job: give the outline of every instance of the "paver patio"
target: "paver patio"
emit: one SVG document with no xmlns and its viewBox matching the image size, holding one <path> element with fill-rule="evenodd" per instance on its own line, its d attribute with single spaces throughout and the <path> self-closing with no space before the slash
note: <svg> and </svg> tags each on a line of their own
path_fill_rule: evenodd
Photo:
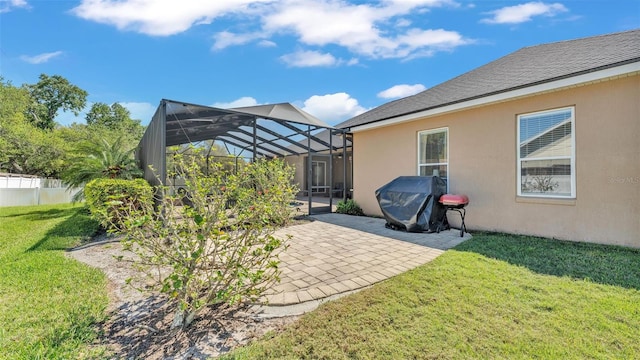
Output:
<svg viewBox="0 0 640 360">
<path fill-rule="evenodd" d="M 320 299 L 346 292 L 361 289 L 431 261 L 448 249 L 470 238 L 470 233 L 460 238 L 458 230 L 445 231 L 438 233 L 409 233 L 391 230 L 384 227 L 385 219 L 351 216 L 332 213 L 311 216 L 314 221 L 280 230 L 278 236 L 291 235 L 290 246 L 281 256 L 281 282 L 265 296 L 270 306 L 292 305 Z"/>
</svg>

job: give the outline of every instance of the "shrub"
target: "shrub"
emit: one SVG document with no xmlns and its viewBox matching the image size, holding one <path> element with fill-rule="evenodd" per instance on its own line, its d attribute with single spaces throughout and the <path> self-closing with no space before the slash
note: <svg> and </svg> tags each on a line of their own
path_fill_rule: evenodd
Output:
<svg viewBox="0 0 640 360">
<path fill-rule="evenodd" d="M 352 215 L 360 216 L 364 216 L 364 213 L 358 204 L 352 199 L 348 199 L 345 201 L 340 200 L 337 204 L 336 212 L 338 213 Z"/>
<path fill-rule="evenodd" d="M 152 288 L 168 295 L 175 302 L 176 310 L 172 327 L 186 328 L 204 307 L 224 303 L 232 304 L 246 300 L 255 301 L 274 283 L 280 279 L 278 253 L 286 247 L 285 240 L 274 236 L 274 232 L 288 221 L 292 211 L 290 205 L 297 190 L 291 183 L 294 170 L 282 160 L 261 160 L 242 167 L 236 174 L 224 171 L 222 165 L 214 164 L 215 170 L 205 174 L 194 155 L 186 157 L 176 153 L 172 160 L 178 170 L 168 174 L 168 178 L 180 178 L 187 190 L 184 194 L 169 195 L 166 187 L 156 215 L 142 214 L 133 208 L 131 212 L 123 215 L 127 238 L 124 242 L 126 249 L 138 254 L 140 267 L 148 278 L 147 284 L 153 283 Z"/>
<path fill-rule="evenodd" d="M 123 230 L 125 227 L 123 216 L 127 213 L 134 215 L 134 209 L 136 213 L 150 213 L 153 203 L 153 191 L 151 186 L 143 179 L 128 180 L 118 179 L 95 179 L 86 184 L 84 191 L 87 205 L 92 216 L 99 221 L 102 227 L 109 231 L 115 232 Z"/>
</svg>

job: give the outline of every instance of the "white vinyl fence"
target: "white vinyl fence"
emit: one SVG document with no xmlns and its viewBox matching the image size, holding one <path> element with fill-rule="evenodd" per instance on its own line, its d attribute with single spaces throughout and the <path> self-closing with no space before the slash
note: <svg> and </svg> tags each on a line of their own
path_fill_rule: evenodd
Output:
<svg viewBox="0 0 640 360">
<path fill-rule="evenodd" d="M 68 191 L 65 185 L 58 179 L 45 179 L 34 176 L 15 174 L 6 174 L 0 173 L 0 207 L 7 206 L 21 206 L 45 204 L 49 204 L 70 203 L 73 196 L 82 189 L 72 189 Z"/>
</svg>

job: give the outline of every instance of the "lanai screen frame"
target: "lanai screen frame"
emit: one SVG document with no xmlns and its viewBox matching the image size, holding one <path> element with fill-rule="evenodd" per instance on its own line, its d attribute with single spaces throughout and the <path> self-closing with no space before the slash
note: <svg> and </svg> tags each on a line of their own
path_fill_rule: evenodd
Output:
<svg viewBox="0 0 640 360">
<path fill-rule="evenodd" d="M 343 178 L 347 178 L 347 131 L 335 128 L 288 103 L 231 109 L 224 109 L 178 101 L 162 99 L 137 148 L 136 156 L 145 178 L 152 186 L 165 186 L 167 179 L 167 147 L 208 140 L 213 140 L 245 150 L 250 149 L 253 161 L 260 157 L 281 157 L 294 155 L 301 156 L 306 154 L 308 158 L 306 170 L 309 190 L 312 182 L 311 169 L 313 153 L 328 153 L 331 158 L 336 150 L 343 154 Z M 272 121 L 294 133 L 287 135 L 281 134 L 257 123 L 260 120 Z M 318 138 L 314 132 L 326 130 L 333 136 L 328 136 L 328 141 Z M 312 192 L 308 191 L 309 215 L 312 211 Z M 343 140 L 339 147 L 333 144 L 334 135 Z M 329 191 L 329 213 L 332 207 L 333 194 Z M 330 183 L 333 184 L 331 160 L 329 166 Z M 343 193 L 343 201 L 347 199 L 347 189 Z M 303 135 L 306 141 L 299 140 Z M 267 139 L 266 134 L 272 137 Z"/>
</svg>

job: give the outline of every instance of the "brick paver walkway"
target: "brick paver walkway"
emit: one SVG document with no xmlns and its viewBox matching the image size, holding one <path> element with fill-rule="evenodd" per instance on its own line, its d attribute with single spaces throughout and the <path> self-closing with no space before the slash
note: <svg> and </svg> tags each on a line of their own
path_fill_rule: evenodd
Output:
<svg viewBox="0 0 640 360">
<path fill-rule="evenodd" d="M 324 298 L 349 291 L 360 289 L 431 261 L 448 249 L 471 237 L 468 233 L 461 238 L 458 230 L 446 231 L 436 234 L 399 232 L 384 228 L 384 219 L 360 217 L 336 214 L 313 215 L 314 221 L 306 224 L 289 227 L 280 231 L 278 235 L 292 235 L 289 248 L 280 257 L 282 270 L 281 281 L 266 297 L 269 305 L 291 305 Z"/>
</svg>

